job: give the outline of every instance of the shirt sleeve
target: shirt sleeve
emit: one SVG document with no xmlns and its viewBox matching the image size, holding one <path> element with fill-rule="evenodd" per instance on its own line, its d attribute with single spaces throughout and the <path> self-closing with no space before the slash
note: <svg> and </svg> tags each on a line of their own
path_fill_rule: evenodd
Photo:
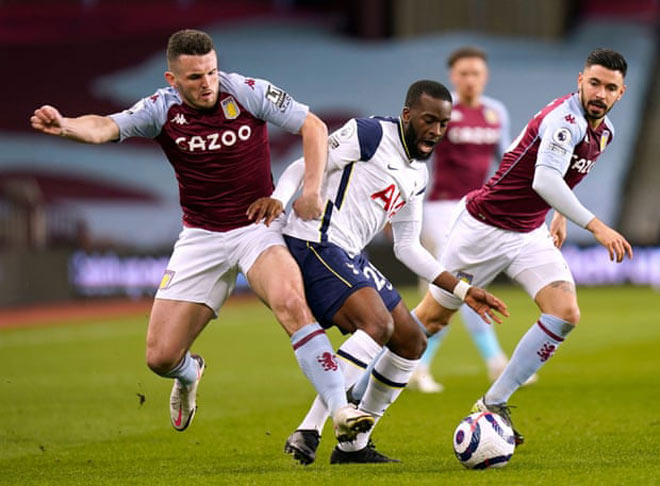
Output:
<svg viewBox="0 0 660 486">
<path fill-rule="evenodd" d="M 221 73 L 221 88 L 235 96 L 238 102 L 257 118 L 274 124 L 291 133 L 298 133 L 304 122 L 309 111 L 309 107 L 296 101 L 285 91 L 266 80 L 254 78 L 248 78 L 236 73 Z"/>
<path fill-rule="evenodd" d="M 296 193 L 302 186 L 304 175 L 304 158 L 301 157 L 289 165 L 282 174 L 279 179 L 276 187 L 271 197 L 280 200 L 285 208 Z"/>
<path fill-rule="evenodd" d="M 584 135 L 584 131 L 574 116 L 563 116 L 563 113 L 558 112 L 552 116 L 548 116 L 542 122 L 539 128 L 539 135 L 541 139 L 537 155 L 536 165 L 542 165 L 557 169 L 564 176 L 569 167 L 574 149 Z"/>
<path fill-rule="evenodd" d="M 564 179 L 563 176 L 557 169 L 543 165 L 540 165 L 536 167 L 532 184 L 532 188 L 552 207 L 576 224 L 584 228 L 594 218 L 594 214 L 584 207 L 570 188 Z"/>
<path fill-rule="evenodd" d="M 166 90 L 159 90 L 151 96 L 142 99 L 128 109 L 121 112 L 109 115 L 109 117 L 119 126 L 119 142 L 131 137 L 154 138 L 160 133 L 166 120 L 168 108 L 168 100 L 172 95 L 167 93 Z"/>
<path fill-rule="evenodd" d="M 432 283 L 444 269 L 440 263 L 420 244 L 421 222 L 406 221 L 402 222 L 393 222 L 392 225 L 394 240 L 394 253 L 397 258 L 412 271 L 419 276 Z"/>
<path fill-rule="evenodd" d="M 508 111 L 502 103 L 497 103 L 496 108 L 501 120 L 500 127 L 500 137 L 496 153 L 497 163 L 501 160 L 504 154 L 509 147 L 512 141 L 510 127 L 510 119 Z"/>
<path fill-rule="evenodd" d="M 357 161 L 367 161 L 371 159 L 379 146 L 383 136 L 382 126 L 378 120 L 369 118 L 362 118 L 360 119 L 351 119 L 343 126 L 330 135 L 328 141 L 328 171 L 333 170 L 339 170 L 351 163 Z"/>
</svg>

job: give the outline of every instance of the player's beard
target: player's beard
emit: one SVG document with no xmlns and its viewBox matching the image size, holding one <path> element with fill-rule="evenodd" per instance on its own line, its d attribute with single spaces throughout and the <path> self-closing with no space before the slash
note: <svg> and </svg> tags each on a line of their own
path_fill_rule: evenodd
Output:
<svg viewBox="0 0 660 486">
<path fill-rule="evenodd" d="M 410 122 L 407 128 L 404 129 L 404 137 L 409 154 L 412 159 L 421 160 L 427 160 L 433 154 L 433 150 L 427 153 L 420 152 L 418 148 L 419 141 L 417 133 L 414 128 L 412 122 Z"/>
<path fill-rule="evenodd" d="M 601 114 L 591 114 L 589 110 L 589 102 L 585 102 L 585 97 L 584 90 L 580 87 L 580 97 L 581 101 L 586 117 L 592 120 L 597 120 L 601 119 L 607 115 L 614 105 L 614 103 L 609 107 L 603 102 L 601 102 L 597 105 L 603 110 Z"/>
</svg>

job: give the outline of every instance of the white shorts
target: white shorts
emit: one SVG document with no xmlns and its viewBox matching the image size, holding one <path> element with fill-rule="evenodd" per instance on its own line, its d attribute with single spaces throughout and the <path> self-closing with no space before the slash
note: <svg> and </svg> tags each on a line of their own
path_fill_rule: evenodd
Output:
<svg viewBox="0 0 660 486">
<path fill-rule="evenodd" d="M 464 279 L 476 286 L 483 287 L 488 285 L 502 272 L 518 282 L 532 298 L 545 286 L 556 281 L 566 281 L 574 284 L 574 280 L 566 262 L 561 253 L 554 245 L 546 224 L 528 233 L 509 231 L 494 227 L 479 221 L 467 212 L 464 201 L 461 201 L 456 218 L 450 231 L 440 262 L 445 269 L 460 279 Z M 435 286 L 431 286 L 430 291 L 434 298 L 446 308 L 455 309 L 463 303 L 452 294 L 444 291 Z"/>
<path fill-rule="evenodd" d="M 286 246 L 280 233 L 285 219 L 281 215 L 267 227 L 263 224 L 253 224 L 225 232 L 215 232 L 202 229 L 185 227 L 180 233 L 159 288 L 156 294 L 156 298 L 202 303 L 212 309 L 216 315 L 221 307 L 232 291 L 239 271 L 246 275 L 260 254 L 271 246 L 278 245 Z"/>
<path fill-rule="evenodd" d="M 425 201 L 423 206 L 422 243 L 436 258 L 440 257 L 442 249 L 444 246 L 455 215 L 454 214 L 459 204 L 459 200 L 441 200 L 437 201 Z"/>
</svg>

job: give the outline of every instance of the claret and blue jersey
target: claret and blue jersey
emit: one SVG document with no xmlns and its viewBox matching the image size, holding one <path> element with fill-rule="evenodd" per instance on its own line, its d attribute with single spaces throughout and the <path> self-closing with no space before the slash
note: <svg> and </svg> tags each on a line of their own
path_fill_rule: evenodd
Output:
<svg viewBox="0 0 660 486">
<path fill-rule="evenodd" d="M 223 232 L 252 224 L 245 214 L 249 205 L 256 199 L 269 196 L 273 189 L 267 128 L 268 121 L 294 133 L 298 132 L 308 113 L 308 107 L 293 100 L 287 93 L 264 80 L 243 77 L 238 74 L 220 72 L 219 98 L 215 107 L 209 110 L 199 110 L 186 105 L 174 88 L 164 88 L 141 100 L 129 109 L 111 116 L 120 128 L 120 141 L 130 137 L 153 138 L 160 144 L 173 167 L 178 181 L 185 226 Z"/>
<path fill-rule="evenodd" d="M 542 225 L 551 206 L 531 188 L 535 167 L 540 164 L 560 170 L 569 188 L 573 188 L 586 176 L 614 136 L 614 129 L 608 117 L 594 130 L 587 121 L 577 93 L 573 93 L 555 100 L 534 116 L 506 152 L 496 174 L 483 187 L 467 195 L 467 209 L 472 216 L 490 225 L 517 232 L 529 232 Z"/>
</svg>

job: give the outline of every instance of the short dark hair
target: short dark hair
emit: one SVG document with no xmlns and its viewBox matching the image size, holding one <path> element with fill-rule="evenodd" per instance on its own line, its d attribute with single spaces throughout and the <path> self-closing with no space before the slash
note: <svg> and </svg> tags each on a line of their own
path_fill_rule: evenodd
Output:
<svg viewBox="0 0 660 486">
<path fill-rule="evenodd" d="M 419 80 L 410 85 L 406 94 L 405 105 L 409 108 L 413 107 L 424 93 L 434 98 L 452 102 L 452 98 L 450 92 L 443 84 L 430 80 Z"/>
<path fill-rule="evenodd" d="M 594 65 L 598 65 L 614 71 L 620 71 L 624 78 L 627 71 L 627 63 L 623 55 L 613 50 L 604 48 L 599 48 L 592 51 L 587 58 L 585 64 L 585 68 Z"/>
<path fill-rule="evenodd" d="M 174 61 L 181 55 L 203 55 L 207 54 L 214 49 L 213 40 L 209 35 L 202 31 L 190 29 L 185 29 L 176 32 L 169 37 L 167 48 L 167 57 L 168 63 Z"/>
<path fill-rule="evenodd" d="M 467 46 L 459 48 L 451 53 L 447 60 L 447 65 L 450 69 L 459 60 L 465 58 L 480 58 L 486 63 L 488 62 L 486 52 L 478 47 L 472 46 Z"/>
</svg>

